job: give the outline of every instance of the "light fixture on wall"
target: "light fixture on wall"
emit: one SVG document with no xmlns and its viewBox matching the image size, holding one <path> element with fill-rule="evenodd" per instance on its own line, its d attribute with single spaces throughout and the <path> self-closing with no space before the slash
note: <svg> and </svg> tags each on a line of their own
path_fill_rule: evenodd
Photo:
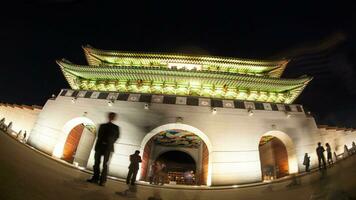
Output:
<svg viewBox="0 0 356 200">
<path fill-rule="evenodd" d="M 73 97 L 75 98 L 72 98 L 71 102 L 72 100 L 72 103 L 75 103 L 77 99 L 77 97 Z"/>
<path fill-rule="evenodd" d="M 248 113 L 249 116 L 253 116 L 254 113 L 252 108 L 249 108 L 247 109 Z"/>
<path fill-rule="evenodd" d="M 176 123 L 183 123 L 183 117 L 176 117 Z"/>
<path fill-rule="evenodd" d="M 149 109 L 149 104 L 147 103 L 144 104 L 144 109 L 147 110 Z"/>
<path fill-rule="evenodd" d="M 306 114 L 307 117 L 312 117 L 312 113 L 309 111 L 307 111 Z"/>
<path fill-rule="evenodd" d="M 212 108 L 212 114 L 216 114 L 217 112 L 217 108 L 213 107 L 215 108 Z"/>
<path fill-rule="evenodd" d="M 110 106 L 111 107 L 115 101 L 116 100 L 110 99 L 112 100 L 108 101 L 108 106 Z"/>
</svg>

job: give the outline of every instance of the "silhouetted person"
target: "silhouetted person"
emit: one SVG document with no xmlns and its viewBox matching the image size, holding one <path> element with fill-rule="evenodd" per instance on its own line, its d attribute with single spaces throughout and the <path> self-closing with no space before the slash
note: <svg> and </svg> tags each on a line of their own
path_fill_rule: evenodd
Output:
<svg viewBox="0 0 356 200">
<path fill-rule="evenodd" d="M 344 149 L 343 158 L 345 158 L 349 156 L 349 151 L 347 145 L 344 145 Z"/>
<path fill-rule="evenodd" d="M 325 170 L 326 169 L 326 165 L 324 153 L 325 150 L 323 146 L 322 147 L 320 141 L 318 144 L 318 148 L 317 146 L 316 151 L 318 159 L 318 164 L 319 164 L 318 166 L 320 170 L 321 168 L 321 161 L 323 162 L 323 166 Z"/>
<path fill-rule="evenodd" d="M 26 142 L 27 132 L 25 130 L 23 137 L 23 142 L 27 143 Z"/>
<path fill-rule="evenodd" d="M 140 155 L 139 156 L 140 151 L 136 150 L 134 154 L 130 155 L 130 162 L 128 174 L 126 180 L 126 184 L 128 184 L 135 185 L 135 184 L 137 173 L 139 169 L 139 163 L 142 162 Z"/>
<path fill-rule="evenodd" d="M 305 164 L 305 171 L 307 172 L 311 171 L 309 170 L 310 162 L 310 156 L 308 156 L 308 153 L 305 153 L 303 164 L 304 166 Z"/>
<path fill-rule="evenodd" d="M 324 144 L 326 145 L 327 157 L 327 161 L 329 165 L 333 164 L 333 162 L 331 148 L 329 144 L 329 143 Z"/>
<path fill-rule="evenodd" d="M 94 156 L 95 162 L 93 167 L 94 173 L 93 177 L 90 179 L 86 181 L 94 183 L 99 183 L 99 185 L 104 186 L 107 178 L 107 172 L 108 168 L 107 164 L 111 153 L 114 152 L 114 144 L 119 137 L 120 133 L 119 127 L 111 122 L 114 121 L 116 117 L 116 113 L 110 112 L 108 115 L 108 122 L 100 125 L 98 132 L 98 135 L 95 146 L 95 154 Z M 102 156 L 104 157 L 103 160 L 103 168 L 101 174 L 100 173 L 100 161 Z"/>
</svg>

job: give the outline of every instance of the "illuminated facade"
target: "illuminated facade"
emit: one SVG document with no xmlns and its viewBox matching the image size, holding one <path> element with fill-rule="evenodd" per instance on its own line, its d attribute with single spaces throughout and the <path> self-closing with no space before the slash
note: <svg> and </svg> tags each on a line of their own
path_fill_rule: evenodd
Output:
<svg viewBox="0 0 356 200">
<path fill-rule="evenodd" d="M 318 141 L 324 141 L 326 137 L 319 130 L 313 117 L 305 113 L 301 105 L 292 104 L 312 78 L 304 76 L 294 79 L 280 78 L 289 61 L 261 61 L 219 57 L 195 56 L 168 54 L 135 53 L 100 50 L 87 46 L 83 48 L 89 65 L 77 65 L 65 60 L 57 60 L 71 88 L 62 90 L 56 98 L 49 99 L 41 111 L 29 138 L 29 143 L 36 148 L 54 156 L 81 166 L 91 169 L 93 164 L 93 147 L 97 125 L 106 121 L 106 113 L 112 111 L 120 114 L 117 123 L 121 128 L 121 135 L 115 146 L 115 152 L 112 157 L 109 170 L 110 175 L 125 178 L 129 163 L 128 156 L 139 148 L 143 159 L 140 170 L 140 180 L 147 181 L 150 173 L 150 165 L 157 160 L 167 162 L 169 170 L 169 179 L 166 183 L 177 184 L 220 185 L 247 183 L 277 178 L 303 170 L 302 162 L 305 152 L 315 158 L 315 146 Z M 344 141 L 330 142 L 338 152 L 348 139 Z M 184 179 L 184 171 L 192 171 L 194 176 L 189 181 Z M 177 163 L 168 156 L 173 151 L 185 158 L 179 161 L 179 156 L 175 157 Z M 312 165 L 315 166 L 316 160 L 312 158 Z M 349 138 L 355 138 L 354 131 Z"/>
<path fill-rule="evenodd" d="M 126 92 L 135 93 L 145 93 L 190 96 L 198 96 L 223 99 L 234 99 L 254 101 L 282 103 L 292 103 L 302 91 L 307 84 L 312 79 L 309 77 L 302 77 L 295 79 L 284 79 L 280 78 L 288 62 L 287 60 L 271 61 L 246 60 L 231 58 L 166 54 L 136 53 L 109 51 L 100 50 L 85 46 L 84 51 L 89 65 L 75 65 L 64 59 L 57 61 L 61 68 L 68 82 L 73 89 Z"/>
</svg>

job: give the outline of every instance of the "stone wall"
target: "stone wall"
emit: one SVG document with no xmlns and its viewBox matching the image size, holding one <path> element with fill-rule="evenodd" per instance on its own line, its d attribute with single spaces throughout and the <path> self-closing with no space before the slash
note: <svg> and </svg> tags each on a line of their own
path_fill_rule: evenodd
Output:
<svg viewBox="0 0 356 200">
<path fill-rule="evenodd" d="M 207 145 L 209 153 L 208 182 L 214 185 L 236 184 L 253 182 L 261 180 L 261 170 L 258 146 L 262 136 L 267 134 L 276 135 L 281 135 L 290 141 L 287 148 L 292 154 L 289 159 L 292 163 L 289 171 L 293 173 L 298 172 L 305 152 L 314 153 L 315 142 L 319 137 L 317 127 L 313 118 L 300 111 L 266 110 L 258 110 L 253 108 L 253 115 L 249 114 L 249 109 L 242 109 L 218 107 L 213 111 L 211 107 L 203 104 L 195 106 L 187 105 L 166 104 L 161 102 L 151 103 L 132 101 L 124 101 L 118 100 L 111 102 L 107 99 L 79 98 L 59 95 L 56 99 L 49 100 L 44 107 L 38 118 L 29 142 L 33 146 L 57 157 L 61 157 L 61 152 L 71 124 L 72 128 L 83 120 L 90 121 L 97 125 L 106 121 L 106 113 L 112 111 L 119 113 L 119 117 L 116 122 L 121 128 L 121 135 L 115 146 L 115 153 L 112 157 L 109 174 L 125 178 L 129 161 L 128 156 L 138 149 L 143 152 L 143 141 L 146 135 L 158 127 L 167 125 L 167 128 L 185 129 L 189 127 L 190 131 L 199 135 Z M 92 153 L 87 165 L 92 166 Z M 71 123 L 77 120 L 77 124 Z"/>
<path fill-rule="evenodd" d="M 31 131 L 33 127 L 42 108 L 38 106 L 29 106 L 23 105 L 9 104 L 5 104 L 1 103 L 0 106 L 0 120 L 4 118 L 5 118 L 5 125 L 9 125 L 9 123 L 12 123 L 11 130 L 7 130 L 12 133 L 14 132 L 18 133 L 20 130 L 23 134 L 26 130 L 27 136 L 28 137 L 31 133 Z"/>
</svg>

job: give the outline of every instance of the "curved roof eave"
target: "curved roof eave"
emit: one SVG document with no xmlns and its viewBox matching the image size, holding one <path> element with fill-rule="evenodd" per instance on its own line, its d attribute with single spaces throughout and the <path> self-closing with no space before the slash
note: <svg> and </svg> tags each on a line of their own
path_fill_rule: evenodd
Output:
<svg viewBox="0 0 356 200">
<path fill-rule="evenodd" d="M 225 73 L 217 72 L 214 73 L 201 71 L 192 71 L 194 72 L 179 70 L 157 69 L 149 69 L 141 67 L 119 67 L 121 68 L 113 67 L 76 65 L 64 60 L 60 61 L 57 61 L 71 86 L 75 85 L 73 76 L 75 76 L 86 79 L 106 80 L 119 78 L 120 77 L 134 77 L 138 79 L 141 77 L 152 79 L 163 77 L 168 80 L 170 78 L 176 80 L 186 80 L 191 79 L 204 80 L 204 82 L 209 82 L 213 84 L 220 83 L 235 87 L 239 87 L 244 86 L 248 88 L 263 88 L 266 90 L 271 91 L 282 92 L 295 90 L 297 88 L 305 87 L 312 78 L 310 77 L 303 77 L 296 79 L 285 79 L 266 77 L 261 77 L 245 75 L 238 75 L 240 74 L 233 75 Z"/>
<path fill-rule="evenodd" d="M 113 60 L 121 58 L 129 59 L 146 60 L 161 60 L 167 62 L 177 62 L 197 64 L 202 64 L 222 66 L 232 66 L 236 67 L 241 66 L 253 68 L 261 73 L 265 73 L 273 77 L 280 77 L 289 61 L 284 59 L 282 60 L 262 60 L 244 59 L 228 57 L 209 56 L 203 55 L 174 54 L 172 53 L 150 53 L 136 52 L 116 51 L 104 50 L 96 49 L 88 45 L 82 47 L 84 51 L 88 64 L 97 66 L 102 64 L 109 63 L 114 65 L 117 64 Z"/>
</svg>

